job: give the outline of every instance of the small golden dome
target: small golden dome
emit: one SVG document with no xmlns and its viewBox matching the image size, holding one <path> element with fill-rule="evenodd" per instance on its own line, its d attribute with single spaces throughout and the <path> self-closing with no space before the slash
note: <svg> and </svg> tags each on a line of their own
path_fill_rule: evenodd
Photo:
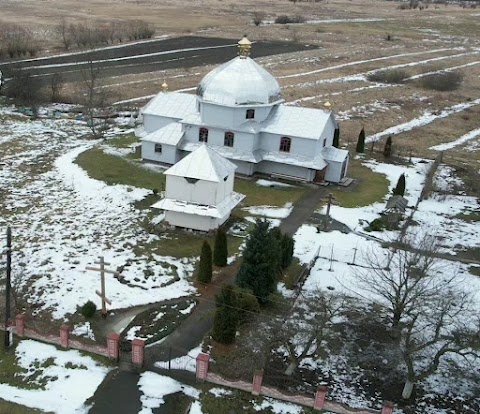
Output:
<svg viewBox="0 0 480 414">
<path fill-rule="evenodd" d="M 168 83 L 167 85 L 166 81 L 164 81 L 161 86 L 163 92 L 167 92 L 168 90 Z"/>
<path fill-rule="evenodd" d="M 324 103 L 324 105 L 325 109 L 330 110 L 332 106 L 332 104 L 328 101 Z"/>
<path fill-rule="evenodd" d="M 246 57 L 250 55 L 250 51 L 252 46 L 252 42 L 247 38 L 247 35 L 243 35 L 245 36 L 238 42 L 239 51 L 239 55 L 242 57 Z"/>
</svg>

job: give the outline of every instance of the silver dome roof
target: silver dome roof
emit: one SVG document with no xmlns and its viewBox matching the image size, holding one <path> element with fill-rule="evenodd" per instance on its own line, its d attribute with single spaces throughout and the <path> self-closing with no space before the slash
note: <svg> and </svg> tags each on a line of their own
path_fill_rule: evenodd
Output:
<svg viewBox="0 0 480 414">
<path fill-rule="evenodd" d="M 244 105 L 249 106 L 253 105 L 272 104 L 282 100 L 281 91 L 280 87 L 276 79 L 267 71 L 250 58 L 245 56 L 239 56 L 214 69 L 205 76 L 200 83 L 197 89 L 197 95 L 205 101 L 225 105 Z"/>
</svg>

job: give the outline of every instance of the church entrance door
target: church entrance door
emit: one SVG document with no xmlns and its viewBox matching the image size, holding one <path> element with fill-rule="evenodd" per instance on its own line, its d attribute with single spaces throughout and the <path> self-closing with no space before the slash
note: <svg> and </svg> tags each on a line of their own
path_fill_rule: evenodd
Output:
<svg viewBox="0 0 480 414">
<path fill-rule="evenodd" d="M 317 170 L 314 178 L 314 182 L 323 182 L 325 178 L 326 168 L 325 166 L 325 168 L 321 170 Z"/>
</svg>

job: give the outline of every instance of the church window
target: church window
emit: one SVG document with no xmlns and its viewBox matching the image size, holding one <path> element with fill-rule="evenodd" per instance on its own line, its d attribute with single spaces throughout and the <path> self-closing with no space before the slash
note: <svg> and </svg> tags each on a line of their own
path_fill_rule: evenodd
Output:
<svg viewBox="0 0 480 414">
<path fill-rule="evenodd" d="M 224 146 L 231 147 L 235 146 L 234 145 L 234 133 L 230 132 L 225 132 L 224 139 Z"/>
<path fill-rule="evenodd" d="M 327 139 L 325 138 L 323 142 L 323 147 L 327 147 L 326 146 Z"/>
<path fill-rule="evenodd" d="M 279 150 L 283 152 L 290 152 L 291 142 L 291 138 L 287 137 L 282 137 L 280 141 L 280 146 Z"/>
<path fill-rule="evenodd" d="M 208 129 L 206 128 L 200 128 L 199 131 L 199 141 L 207 143 L 208 141 Z"/>
<path fill-rule="evenodd" d="M 248 109 L 246 112 L 246 119 L 254 119 L 255 115 L 255 110 L 253 109 Z"/>
<path fill-rule="evenodd" d="M 200 180 L 198 179 L 188 177 L 184 177 L 186 181 L 190 184 L 195 184 Z"/>
<path fill-rule="evenodd" d="M 162 145 L 160 144 L 155 144 L 154 152 L 157 153 L 162 153 Z"/>
</svg>

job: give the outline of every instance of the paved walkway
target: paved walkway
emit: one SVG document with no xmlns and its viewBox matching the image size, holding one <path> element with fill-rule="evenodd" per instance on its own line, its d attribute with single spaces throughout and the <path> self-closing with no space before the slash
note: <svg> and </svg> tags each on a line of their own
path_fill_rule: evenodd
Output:
<svg viewBox="0 0 480 414">
<path fill-rule="evenodd" d="M 158 345 L 146 347 L 145 352 L 146 359 L 145 368 L 149 370 L 155 370 L 154 362 L 187 355 L 188 351 L 198 346 L 213 326 L 213 317 L 215 309 L 215 295 L 224 283 L 233 282 L 236 274 L 236 269 L 231 269 L 234 271 L 227 272 L 201 293 L 198 304 L 190 315 L 177 329 Z M 109 414 L 114 412 L 118 414 L 137 413 L 140 409 L 140 395 L 137 385 L 139 374 L 120 372 L 108 377 L 97 391 L 92 399 L 94 405 L 89 414 Z M 294 205 L 291 214 L 281 222 L 280 229 L 289 235 L 293 235 L 301 225 L 307 222 L 319 205 L 326 194 L 326 190 L 322 187 L 312 186 Z M 238 260 L 228 267 L 240 267 L 240 261 Z"/>
</svg>

